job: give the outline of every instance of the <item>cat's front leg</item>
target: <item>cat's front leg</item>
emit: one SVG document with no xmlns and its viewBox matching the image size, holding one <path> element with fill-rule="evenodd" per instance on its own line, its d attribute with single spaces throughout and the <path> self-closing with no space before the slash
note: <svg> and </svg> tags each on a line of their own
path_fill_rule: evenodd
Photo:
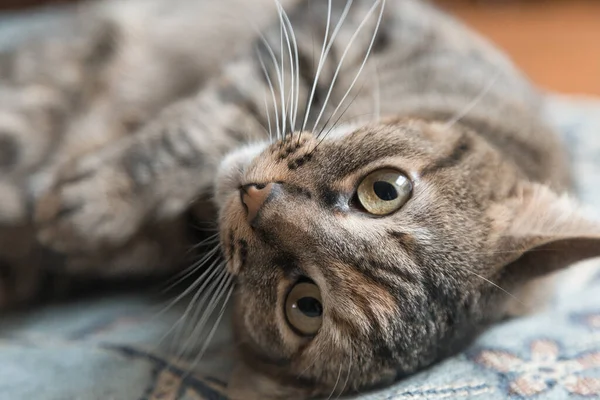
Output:
<svg viewBox="0 0 600 400">
<path fill-rule="evenodd" d="M 69 254 L 95 251 L 122 245 L 136 233 L 144 224 L 176 218 L 200 195 L 210 193 L 216 169 L 223 155 L 244 141 L 262 135 L 263 129 L 258 119 L 246 110 L 241 102 L 224 101 L 222 93 L 230 83 L 218 82 L 198 96 L 170 106 L 152 122 L 130 137 L 125 138 L 98 152 L 91 153 L 60 167 L 55 179 L 35 201 L 34 219 L 38 230 L 38 237 L 43 244 L 57 251 Z"/>
</svg>

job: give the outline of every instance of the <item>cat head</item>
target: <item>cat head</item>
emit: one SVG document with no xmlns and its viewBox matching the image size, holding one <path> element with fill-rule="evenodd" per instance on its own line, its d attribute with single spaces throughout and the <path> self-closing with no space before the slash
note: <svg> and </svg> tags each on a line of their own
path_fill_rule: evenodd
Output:
<svg viewBox="0 0 600 400">
<path fill-rule="evenodd" d="M 540 184 L 528 182 L 528 175 L 479 136 L 465 128 L 415 119 L 395 119 L 319 138 L 308 133 L 294 134 L 277 143 L 254 145 L 234 153 L 223 162 L 216 183 L 216 196 L 220 209 L 220 236 L 228 271 L 235 277 L 234 330 L 243 360 L 230 383 L 233 399 L 296 399 L 351 392 L 389 383 L 460 351 L 489 324 L 506 316 L 515 301 L 513 294 L 529 282 L 584 258 L 600 255 L 600 227 L 585 219 L 571 201 Z"/>
</svg>

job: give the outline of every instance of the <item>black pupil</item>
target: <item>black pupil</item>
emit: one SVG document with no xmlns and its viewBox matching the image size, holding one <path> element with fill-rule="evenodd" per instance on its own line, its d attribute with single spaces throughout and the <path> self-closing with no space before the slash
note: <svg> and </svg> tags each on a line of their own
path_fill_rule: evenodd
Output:
<svg viewBox="0 0 600 400">
<path fill-rule="evenodd" d="M 398 194 L 396 188 L 391 183 L 383 181 L 376 181 L 373 185 L 373 189 L 376 195 L 381 199 L 385 201 L 390 201 L 398 198 Z"/>
<path fill-rule="evenodd" d="M 322 306 L 320 302 L 316 299 L 311 297 L 303 297 L 298 300 L 297 303 L 298 308 L 302 313 L 308 317 L 313 318 L 318 317 L 322 315 Z"/>
</svg>

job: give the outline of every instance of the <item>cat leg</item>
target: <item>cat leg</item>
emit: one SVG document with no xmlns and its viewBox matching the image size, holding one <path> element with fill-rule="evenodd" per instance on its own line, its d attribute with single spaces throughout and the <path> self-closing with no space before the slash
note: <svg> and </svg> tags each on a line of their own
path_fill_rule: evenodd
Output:
<svg viewBox="0 0 600 400">
<path fill-rule="evenodd" d="M 173 220 L 147 225 L 120 247 L 105 248 L 94 252 L 71 254 L 63 258 L 62 271 L 69 276 L 89 278 L 93 277 L 104 278 L 127 277 L 148 277 L 167 276 L 193 264 L 199 255 L 199 249 L 196 245 L 200 240 L 201 234 L 193 231 L 186 216 L 182 216 Z"/>
<path fill-rule="evenodd" d="M 68 253 L 85 252 L 123 245 L 146 223 L 176 218 L 187 208 L 197 196 L 210 191 L 214 174 L 222 156 L 248 138 L 245 132 L 261 133 L 260 123 L 241 108 L 233 105 L 225 106 L 218 100 L 211 98 L 212 93 L 196 99 L 189 99 L 168 108 L 154 121 L 132 136 L 123 139 L 99 151 L 88 154 L 63 166 L 51 186 L 36 202 L 34 218 L 39 230 L 38 236 L 41 242 L 57 251 Z"/>
</svg>

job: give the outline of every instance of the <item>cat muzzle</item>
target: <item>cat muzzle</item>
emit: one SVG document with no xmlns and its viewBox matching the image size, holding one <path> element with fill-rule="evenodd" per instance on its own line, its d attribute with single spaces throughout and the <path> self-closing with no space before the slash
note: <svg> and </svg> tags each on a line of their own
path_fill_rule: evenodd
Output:
<svg viewBox="0 0 600 400">
<path fill-rule="evenodd" d="M 241 200 L 247 212 L 247 220 L 250 225 L 256 217 L 272 191 L 273 183 L 267 184 L 251 184 L 245 185 L 240 188 L 240 192 Z"/>
</svg>

